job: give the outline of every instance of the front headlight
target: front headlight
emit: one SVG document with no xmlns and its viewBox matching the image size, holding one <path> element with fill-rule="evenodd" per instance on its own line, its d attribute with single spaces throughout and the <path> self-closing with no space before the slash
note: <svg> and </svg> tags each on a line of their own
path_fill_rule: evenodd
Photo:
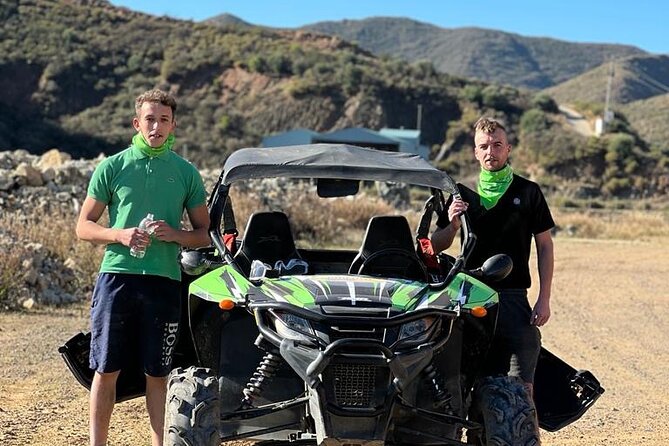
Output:
<svg viewBox="0 0 669 446">
<path fill-rule="evenodd" d="M 431 329 L 436 320 L 435 316 L 429 316 L 402 325 L 400 329 L 398 340 L 405 340 L 415 342 L 423 342 L 427 340 L 431 333 Z"/>
<path fill-rule="evenodd" d="M 291 313 L 281 312 L 275 312 L 275 327 L 278 334 L 283 338 L 287 339 L 309 341 L 315 336 L 314 332 L 309 322 L 305 319 Z"/>
</svg>

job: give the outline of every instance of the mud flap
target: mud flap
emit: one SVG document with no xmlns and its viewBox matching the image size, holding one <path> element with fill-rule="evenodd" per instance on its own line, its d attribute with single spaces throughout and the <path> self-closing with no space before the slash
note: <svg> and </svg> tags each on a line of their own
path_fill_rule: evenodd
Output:
<svg viewBox="0 0 669 446">
<path fill-rule="evenodd" d="M 80 332 L 59 348 L 58 351 L 62 356 L 67 366 L 78 382 L 83 386 L 90 391 L 93 378 L 95 371 L 89 368 L 89 361 L 90 343 L 91 337 L 90 332 L 85 334 Z M 117 381 L 116 392 L 116 403 L 121 402 L 145 395 L 145 378 L 141 367 L 138 363 L 126 369 L 122 370 Z"/>
<path fill-rule="evenodd" d="M 542 347 L 536 371 L 534 385 L 535 401 L 540 427 L 547 431 L 554 432 L 579 419 L 604 392 L 598 380 L 588 371 L 575 369 L 547 350 Z"/>
</svg>

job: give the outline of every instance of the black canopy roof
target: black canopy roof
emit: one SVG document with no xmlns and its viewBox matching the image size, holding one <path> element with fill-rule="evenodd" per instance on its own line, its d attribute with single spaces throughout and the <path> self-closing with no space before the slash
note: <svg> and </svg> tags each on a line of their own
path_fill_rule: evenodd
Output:
<svg viewBox="0 0 669 446">
<path fill-rule="evenodd" d="M 383 181 L 398 182 L 429 187 L 439 189 L 451 194 L 457 193 L 455 182 L 444 172 L 437 169 L 419 156 L 404 153 L 390 152 L 343 144 L 310 144 L 268 148 L 247 148 L 238 150 L 232 153 L 225 162 L 222 183 L 228 185 L 236 181 L 258 178 L 276 177 L 297 178 L 322 178 Z"/>
</svg>

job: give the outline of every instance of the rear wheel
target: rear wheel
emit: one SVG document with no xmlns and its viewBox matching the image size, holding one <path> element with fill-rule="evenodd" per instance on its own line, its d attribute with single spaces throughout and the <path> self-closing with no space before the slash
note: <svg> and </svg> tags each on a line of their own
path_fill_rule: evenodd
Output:
<svg viewBox="0 0 669 446">
<path fill-rule="evenodd" d="M 539 430 L 536 409 L 520 379 L 512 377 L 486 377 L 480 381 L 474 394 L 474 417 L 482 419 L 484 427 L 484 432 L 481 438 L 468 438 L 468 443 L 486 446 L 534 446 L 540 444 Z"/>
<path fill-rule="evenodd" d="M 218 380 L 210 369 L 190 367 L 186 369 L 178 368 L 172 371 L 168 380 L 165 415 L 165 431 L 164 442 L 165 446 L 219 446 L 221 442 L 218 430 L 220 419 L 220 406 Z"/>
</svg>

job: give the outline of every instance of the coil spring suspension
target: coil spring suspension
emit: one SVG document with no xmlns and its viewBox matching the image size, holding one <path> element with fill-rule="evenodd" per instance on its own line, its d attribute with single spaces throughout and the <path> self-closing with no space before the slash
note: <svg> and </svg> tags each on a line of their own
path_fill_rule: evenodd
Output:
<svg viewBox="0 0 669 446">
<path fill-rule="evenodd" d="M 261 395 L 265 383 L 275 375 L 282 364 L 282 359 L 277 352 L 269 352 L 263 356 L 263 357 L 246 386 L 242 392 L 244 396 L 241 403 L 243 408 L 248 408 L 253 407 L 253 401 Z"/>
<path fill-rule="evenodd" d="M 436 408 L 452 414 L 454 412 L 451 404 L 452 396 L 446 389 L 443 383 L 443 379 L 440 373 L 432 362 L 424 370 L 427 379 L 433 390 L 435 399 L 434 406 Z"/>
</svg>

